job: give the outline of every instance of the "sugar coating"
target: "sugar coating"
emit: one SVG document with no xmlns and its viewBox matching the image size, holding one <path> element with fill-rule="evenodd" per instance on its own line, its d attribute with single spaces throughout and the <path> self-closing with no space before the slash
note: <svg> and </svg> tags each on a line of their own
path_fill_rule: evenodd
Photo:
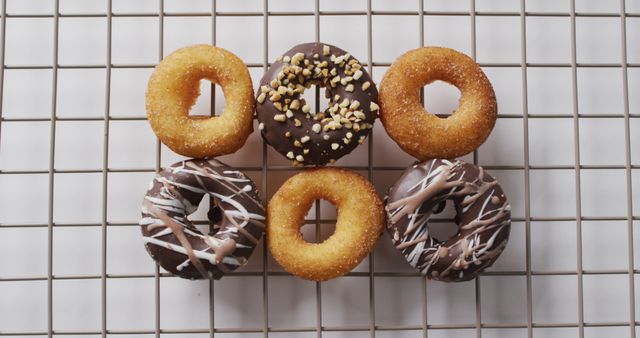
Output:
<svg viewBox="0 0 640 338">
<path fill-rule="evenodd" d="M 388 134 L 403 150 L 420 160 L 439 158 L 455 158 L 471 152 L 479 147 L 487 138 L 494 126 L 497 116 L 497 104 L 495 94 L 491 84 L 479 66 L 469 57 L 452 49 L 439 47 L 423 47 L 408 52 L 396 59 L 384 76 L 380 86 L 379 94 L 380 110 L 379 116 Z M 443 119 L 426 111 L 420 101 L 420 90 L 423 86 L 440 79 L 455 86 L 461 91 L 459 106 L 449 117 Z"/>
<path fill-rule="evenodd" d="M 241 148 L 253 130 L 253 112 L 255 106 L 252 83 L 247 67 L 241 59 L 227 50 L 209 45 L 195 45 L 177 50 L 166 57 L 156 67 L 148 82 L 146 97 L 146 109 L 148 118 L 153 130 L 163 143 L 177 153 L 189 157 L 199 158 L 219 156 L 232 153 Z M 206 79 L 221 86 L 226 100 L 226 107 L 221 115 L 208 118 L 196 117 L 189 117 L 189 113 L 200 93 L 200 80 Z"/>
<path fill-rule="evenodd" d="M 285 182 L 270 200 L 267 210 L 267 225 L 266 229 L 269 248 L 273 256 L 288 272 L 308 280 L 323 281 L 345 274 L 357 266 L 375 246 L 383 229 L 384 217 L 383 204 L 371 183 L 359 174 L 345 169 L 330 167 L 315 169 L 308 169 L 292 177 Z M 318 199 L 324 199 L 336 205 L 338 216 L 334 234 L 322 243 L 311 243 L 304 240 L 299 228 L 304 224 L 304 218 L 313 202 Z"/>
</svg>

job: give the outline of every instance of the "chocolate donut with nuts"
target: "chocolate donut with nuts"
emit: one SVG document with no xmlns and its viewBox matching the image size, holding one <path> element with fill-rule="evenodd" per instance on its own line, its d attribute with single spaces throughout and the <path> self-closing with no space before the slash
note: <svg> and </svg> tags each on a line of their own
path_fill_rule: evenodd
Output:
<svg viewBox="0 0 640 338">
<path fill-rule="evenodd" d="M 412 266 L 431 279 L 446 281 L 466 281 L 474 278 L 486 268 L 492 265 L 505 248 L 509 238 L 511 219 L 511 208 L 503 191 L 497 181 L 480 167 L 458 160 L 447 160 L 436 159 L 418 163 L 406 169 L 401 177 L 390 189 L 386 200 L 387 230 L 396 246 Z M 455 222 L 458 227 L 458 233 L 445 241 L 439 241 L 429 234 L 428 224 L 432 215 L 441 212 L 444 208 L 446 200 L 452 200 L 456 211 Z"/>
<path fill-rule="evenodd" d="M 246 263 L 264 232 L 265 211 L 254 183 L 242 173 L 214 159 L 206 160 L 189 160 L 176 163 L 160 171 L 151 183 L 143 202 L 140 224 L 146 249 L 156 262 L 168 271 L 182 278 L 195 279 L 221 278 L 224 274 L 234 270 Z M 209 233 L 203 233 L 186 217 L 196 211 L 205 194 L 209 196 L 210 206 L 208 214 L 210 229 Z"/>
<path fill-rule="evenodd" d="M 272 147 L 292 161 L 294 165 L 321 165 L 334 162 L 344 155 L 349 153 L 369 135 L 379 108 L 377 102 L 377 89 L 370 76 L 358 60 L 342 49 L 325 43 L 306 43 L 295 46 L 277 59 L 262 78 L 257 94 L 257 116 L 262 136 Z M 313 85 L 325 87 L 325 96 L 328 100 L 328 108 L 323 111 L 315 111 L 301 95 Z"/>
</svg>

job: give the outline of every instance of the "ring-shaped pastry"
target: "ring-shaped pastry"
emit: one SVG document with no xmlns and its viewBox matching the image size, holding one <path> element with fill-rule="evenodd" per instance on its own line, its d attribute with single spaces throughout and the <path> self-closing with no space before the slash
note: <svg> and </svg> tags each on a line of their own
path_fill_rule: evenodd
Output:
<svg viewBox="0 0 640 338">
<path fill-rule="evenodd" d="M 329 167 L 325 168 L 306 170 L 292 177 L 285 182 L 270 200 L 267 210 L 267 241 L 272 255 L 288 272 L 308 280 L 323 281 L 345 274 L 357 266 L 374 247 L 378 240 L 383 229 L 384 213 L 383 205 L 374 188 L 365 178 L 354 172 L 340 168 Z M 316 199 L 324 199 L 336 205 L 338 217 L 334 233 L 322 243 L 311 243 L 304 240 L 300 231 L 304 218 L 312 204 Z"/>
<path fill-rule="evenodd" d="M 159 63 L 148 81 L 146 97 L 146 109 L 148 118 L 153 130 L 163 143 L 180 155 L 196 158 L 214 157 L 232 153 L 242 147 L 253 130 L 253 114 L 255 106 L 252 83 L 247 67 L 242 60 L 232 53 L 224 49 L 209 45 L 195 45 L 180 49 L 170 54 Z M 200 93 L 200 82 L 203 78 L 221 86 L 226 100 L 225 109 L 221 115 L 210 117 L 190 117 L 189 112 Z"/>
<path fill-rule="evenodd" d="M 395 60 L 384 76 L 379 88 L 380 118 L 388 134 L 403 150 L 421 161 L 436 158 L 453 158 L 462 156 L 475 150 L 486 140 L 495 124 L 497 116 L 497 105 L 494 91 L 490 82 L 479 66 L 469 57 L 452 49 L 437 47 L 424 47 L 407 52 Z M 461 93 L 458 107 L 448 118 L 441 118 L 426 111 L 420 100 L 420 88 L 436 80 L 440 80 L 450 83 L 459 89 Z"/>
<path fill-rule="evenodd" d="M 436 159 L 415 164 L 407 169 L 389 191 L 386 202 L 387 220 L 387 230 L 396 246 L 412 266 L 431 279 L 446 281 L 466 281 L 474 278 L 487 267 L 491 266 L 503 251 L 508 242 L 511 220 L 511 208 L 501 187 L 495 179 L 480 167 L 458 160 L 444 160 Z M 443 242 L 431 235 L 428 225 L 432 216 L 442 211 L 447 200 L 452 200 L 456 211 L 455 222 L 458 227 L 458 233 Z"/>
<path fill-rule="evenodd" d="M 358 145 L 363 143 L 370 133 L 377 115 L 377 89 L 366 69 L 349 53 L 335 46 L 322 43 L 306 43 L 295 46 L 274 62 L 262 78 L 256 97 L 257 102 L 256 111 L 262 136 L 274 149 L 292 161 L 294 165 L 321 165 L 334 162 L 355 149 Z M 328 101 L 327 108 L 322 111 L 306 103 L 303 93 L 313 85 L 323 87 Z"/>
<path fill-rule="evenodd" d="M 140 224 L 146 249 L 155 261 L 166 270 L 183 278 L 194 279 L 210 278 L 219 279 L 222 275 L 245 265 L 264 232 L 264 210 L 256 187 L 252 180 L 240 172 L 214 159 L 207 160 L 189 160 L 176 163 L 160 171 L 151 183 L 143 202 Z M 209 196 L 210 206 L 208 217 L 211 229 L 209 233 L 203 233 L 186 217 L 196 211 L 205 194 Z"/>
</svg>

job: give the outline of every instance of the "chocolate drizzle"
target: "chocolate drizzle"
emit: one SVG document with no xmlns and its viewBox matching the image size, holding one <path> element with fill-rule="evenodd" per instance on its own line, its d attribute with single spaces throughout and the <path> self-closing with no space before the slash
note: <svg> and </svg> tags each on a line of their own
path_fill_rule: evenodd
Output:
<svg viewBox="0 0 640 338">
<path fill-rule="evenodd" d="M 377 89 L 365 68 L 347 52 L 337 47 L 322 43 L 307 43 L 295 46 L 273 63 L 262 79 L 256 95 L 257 99 L 256 112 L 263 138 L 281 154 L 293 161 L 294 165 L 321 165 L 332 162 L 349 153 L 365 140 L 369 134 L 377 115 Z M 316 84 L 325 88 L 329 107 L 323 111 L 318 111 L 310 107 L 302 96 L 305 90 Z"/>
<path fill-rule="evenodd" d="M 505 195 L 497 181 L 481 168 L 459 160 L 453 161 L 436 159 L 416 164 L 406 170 L 400 178 L 389 191 L 386 206 L 388 218 L 387 229 L 396 247 L 400 250 L 411 265 L 430 278 L 445 281 L 464 281 L 472 279 L 480 272 L 493 264 L 507 244 L 511 224 L 510 208 Z M 432 215 L 442 210 L 442 204 L 447 200 L 452 200 L 457 213 L 455 220 L 459 230 L 457 234 L 442 243 L 429 235 L 428 223 Z"/>
<path fill-rule="evenodd" d="M 140 224 L 146 248 L 150 255 L 166 270 L 181 277 L 190 279 L 211 278 L 219 279 L 224 274 L 244 265 L 264 232 L 264 209 L 254 183 L 242 173 L 214 159 L 207 160 L 189 160 L 176 163 L 158 173 L 154 179 L 143 201 Z M 212 209 L 208 214 L 213 230 L 208 234 L 201 233 L 186 216 L 196 211 L 200 202 L 205 195 L 209 195 Z"/>
</svg>

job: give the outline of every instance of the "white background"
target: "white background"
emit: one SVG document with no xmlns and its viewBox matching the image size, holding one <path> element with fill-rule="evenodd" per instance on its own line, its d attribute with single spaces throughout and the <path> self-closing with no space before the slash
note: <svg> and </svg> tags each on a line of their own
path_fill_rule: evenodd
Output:
<svg viewBox="0 0 640 338">
<path fill-rule="evenodd" d="M 0 334 L 27 332 L 46 336 L 48 328 L 48 256 L 52 252 L 52 328 L 55 333 L 95 332 L 97 337 L 103 327 L 117 337 L 152 337 L 157 324 L 165 336 L 204 337 L 209 333 L 169 333 L 187 331 L 206 332 L 210 326 L 209 300 L 214 302 L 214 328 L 263 330 L 266 307 L 270 329 L 317 328 L 317 309 L 321 308 L 321 326 L 365 328 L 354 332 L 321 332 L 324 337 L 370 337 L 371 319 L 380 330 L 374 332 L 377 337 L 421 337 L 426 316 L 429 337 L 550 337 L 579 337 L 582 311 L 585 337 L 629 337 L 630 313 L 629 259 L 635 257 L 635 323 L 640 319 L 640 202 L 640 0 L 626 0 L 626 42 L 621 39 L 620 1 L 576 0 L 575 38 L 577 68 L 575 81 L 571 67 L 544 67 L 544 65 L 571 65 L 572 30 L 569 1 L 526 1 L 526 12 L 566 13 L 552 16 L 526 16 L 526 92 L 523 86 L 521 24 L 520 1 L 475 0 L 475 25 L 468 12 L 473 1 L 424 0 L 424 44 L 448 46 L 473 56 L 475 26 L 475 54 L 496 89 L 501 117 L 487 142 L 477 151 L 477 161 L 499 179 L 511 201 L 514 219 L 510 244 L 492 269 L 477 282 L 454 284 L 427 281 L 425 299 L 422 283 L 384 235 L 375 249 L 372 280 L 367 259 L 355 271 L 360 273 L 322 283 L 318 307 L 315 283 L 282 274 L 282 269 L 268 256 L 268 271 L 277 273 L 263 280 L 262 244 L 239 276 L 228 276 L 213 284 L 213 297 L 209 296 L 209 283 L 161 276 L 159 305 L 156 301 L 155 265 L 143 248 L 137 223 L 140 203 L 157 162 L 157 141 L 145 119 L 144 98 L 146 80 L 160 57 L 159 16 L 113 17 L 110 78 L 105 65 L 108 59 L 108 4 L 103 1 L 60 1 L 57 84 L 54 96 L 54 1 L 8 0 L 6 12 L 19 16 L 6 18 L 5 63 L 0 137 Z M 372 1 L 372 11 L 412 11 L 415 15 L 372 15 L 371 46 L 369 44 L 366 0 L 320 0 L 320 11 L 354 11 L 355 15 L 320 15 L 318 32 L 322 41 L 340 46 L 367 63 L 369 46 L 375 64 L 388 64 L 403 53 L 420 45 L 419 1 Z M 219 13 L 255 13 L 249 16 L 215 16 L 215 42 L 256 66 L 249 69 L 255 85 L 263 74 L 264 38 L 263 1 L 216 0 Z M 163 55 L 185 45 L 212 42 L 211 1 L 164 0 Z M 406 167 L 413 161 L 390 140 L 378 121 L 373 132 L 371 159 L 365 144 L 336 163 L 340 166 L 373 167 L 372 181 L 382 196 L 402 170 L 376 170 L 380 167 Z M 268 62 L 297 43 L 315 41 L 315 16 L 268 16 Z M 221 158 L 230 165 L 255 168 L 247 171 L 268 199 L 295 170 L 262 172 L 263 144 L 257 131 L 237 153 Z M 427 109 L 445 114 L 456 108 L 458 94 L 454 88 L 438 83 L 426 88 Z M 112 13 L 158 13 L 159 1 L 112 1 Z M 631 146 L 634 252 L 629 256 L 626 135 Z M 314 12 L 314 0 L 269 0 L 269 12 Z M 205 84 L 193 114 L 208 114 L 211 108 L 209 85 Z M 623 92 L 622 43 L 627 49 L 628 103 Z M 265 158 L 269 166 L 289 165 L 287 160 L 269 148 Z M 181 159 L 162 145 L 160 162 L 163 167 Z M 49 197 L 50 143 L 54 139 L 54 189 Z M 272 337 L 316 337 L 314 332 L 270 333 Z M 335 218 L 335 209 L 323 203 L 322 219 Z M 577 181 L 574 136 L 577 131 L 579 163 L 582 167 Z M 387 67 L 374 66 L 372 77 L 379 82 Z M 262 332 L 251 334 L 215 333 L 220 337 L 263 336 Z M 225 103 L 218 88 L 215 111 L 221 112 Z M 529 163 L 529 198 L 525 195 L 527 150 Z M 106 271 L 106 304 L 102 300 L 102 270 Z M 51 111 L 59 118 L 52 138 Z M 627 131 L 624 117 L 626 105 L 632 117 Z M 308 238 L 313 238 L 313 224 L 303 227 Z M 531 279 L 526 278 L 528 241 Z M 574 130 L 573 112 L 579 112 L 578 131 Z M 103 168 L 109 167 L 106 186 L 103 190 Z M 580 261 L 586 274 L 581 278 L 576 272 Z M 529 304 L 534 328 L 528 332 Z M 321 230 L 325 239 L 332 230 L 328 225 Z M 482 12 L 508 13 L 491 17 Z M 103 210 L 108 225 L 103 233 Z M 156 305 L 160 307 L 159 322 L 155 316 Z M 607 14 L 592 18 L 588 13 Z"/>
</svg>

